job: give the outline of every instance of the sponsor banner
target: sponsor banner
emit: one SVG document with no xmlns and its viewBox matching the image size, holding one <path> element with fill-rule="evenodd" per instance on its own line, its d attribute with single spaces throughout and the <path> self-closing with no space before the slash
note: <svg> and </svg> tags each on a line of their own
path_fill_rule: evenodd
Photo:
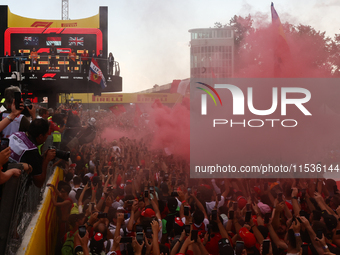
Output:
<svg viewBox="0 0 340 255">
<path fill-rule="evenodd" d="M 25 27 L 48 28 L 99 28 L 99 14 L 95 15 L 94 16 L 82 19 L 70 20 L 42 20 L 23 17 L 15 14 L 11 13 L 9 9 L 8 10 L 8 27 Z"/>
<path fill-rule="evenodd" d="M 73 95 L 74 99 L 81 100 L 82 103 L 89 103 L 122 104 L 136 103 L 141 104 L 151 104 L 157 99 L 164 104 L 168 104 L 181 103 L 182 101 L 182 96 L 177 94 L 165 93 L 112 93 L 108 94 L 103 92 L 101 96 L 95 96 L 91 93 L 89 97 L 88 94 L 82 93 L 74 93 Z"/>
</svg>

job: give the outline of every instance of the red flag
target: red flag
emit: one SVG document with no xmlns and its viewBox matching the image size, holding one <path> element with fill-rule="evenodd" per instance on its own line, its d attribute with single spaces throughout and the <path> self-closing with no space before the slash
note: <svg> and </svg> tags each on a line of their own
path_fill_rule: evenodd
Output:
<svg viewBox="0 0 340 255">
<path fill-rule="evenodd" d="M 170 93 L 177 93 L 179 82 L 180 84 L 181 80 L 173 80 L 172 84 L 171 85 Z"/>
<path fill-rule="evenodd" d="M 273 28 L 274 35 L 274 48 L 275 60 L 276 62 L 274 68 L 274 76 L 278 77 L 281 73 L 281 64 L 283 64 L 286 59 L 290 57 L 290 51 L 282 25 L 279 17 L 274 7 L 273 3 L 271 3 L 272 24 Z"/>
<path fill-rule="evenodd" d="M 113 113 L 117 116 L 118 116 L 122 113 L 126 112 L 126 110 L 124 106 L 125 105 L 114 105 L 109 108 L 112 112 Z"/>
<path fill-rule="evenodd" d="M 139 119 L 142 113 L 138 105 L 139 104 L 135 104 L 135 109 L 134 122 L 135 126 L 137 126 L 139 122 Z"/>
<path fill-rule="evenodd" d="M 90 80 L 96 83 L 101 85 L 102 89 L 105 89 L 107 86 L 105 78 L 97 62 L 93 57 L 90 64 L 89 76 L 89 80 Z"/>
</svg>

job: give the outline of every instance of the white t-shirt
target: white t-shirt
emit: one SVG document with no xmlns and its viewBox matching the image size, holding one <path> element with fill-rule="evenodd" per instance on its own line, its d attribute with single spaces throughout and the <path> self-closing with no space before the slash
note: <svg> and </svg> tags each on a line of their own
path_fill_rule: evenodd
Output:
<svg viewBox="0 0 340 255">
<path fill-rule="evenodd" d="M 116 152 L 118 148 L 118 152 L 121 153 L 121 149 L 117 146 L 114 146 L 112 147 L 115 153 Z"/>
<path fill-rule="evenodd" d="M 208 231 L 208 227 L 209 221 L 207 218 L 204 218 L 203 222 L 205 225 L 205 231 Z M 186 218 L 184 217 L 181 219 L 184 224 L 185 224 L 186 220 Z"/>
<path fill-rule="evenodd" d="M 89 176 L 87 177 L 91 178 L 95 175 L 94 174 L 89 172 L 90 173 L 85 174 L 85 176 Z"/>
<path fill-rule="evenodd" d="M 74 188 L 70 191 L 69 196 L 72 200 L 74 204 L 75 203 L 79 203 L 78 202 L 76 198 L 76 191 L 81 188 L 79 186 L 78 188 Z"/>
<path fill-rule="evenodd" d="M 212 201 L 210 202 L 206 202 L 206 204 L 207 214 L 211 214 L 211 212 L 214 208 L 216 203 L 216 201 Z M 225 201 L 225 200 L 224 196 L 221 196 L 221 199 L 218 204 L 217 208 L 218 208 L 224 205 Z"/>
</svg>

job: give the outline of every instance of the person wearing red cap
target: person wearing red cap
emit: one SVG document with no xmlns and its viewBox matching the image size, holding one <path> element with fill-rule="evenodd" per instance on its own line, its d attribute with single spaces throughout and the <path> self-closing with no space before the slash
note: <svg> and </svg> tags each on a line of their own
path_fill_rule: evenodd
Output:
<svg viewBox="0 0 340 255">
<path fill-rule="evenodd" d="M 219 255 L 220 253 L 218 245 L 218 243 L 221 239 L 222 238 L 226 238 L 230 241 L 229 236 L 220 219 L 220 217 L 217 217 L 216 221 L 212 222 L 213 221 L 210 221 L 211 225 L 210 238 L 210 242 L 209 240 L 209 236 L 208 232 L 205 234 L 203 244 L 208 252 L 213 255 Z M 213 208 L 216 209 L 216 208 L 217 207 Z"/>
<path fill-rule="evenodd" d="M 208 230 L 207 227 L 207 226 L 209 223 L 208 217 L 206 212 L 202 204 L 193 193 L 192 193 L 190 197 L 195 201 L 197 209 L 195 211 L 192 216 L 193 222 L 193 229 L 202 231 L 202 233 L 204 233 Z M 186 224 L 187 216 L 184 216 L 184 206 L 182 203 L 180 210 L 180 216 L 182 220 L 183 223 Z"/>
</svg>

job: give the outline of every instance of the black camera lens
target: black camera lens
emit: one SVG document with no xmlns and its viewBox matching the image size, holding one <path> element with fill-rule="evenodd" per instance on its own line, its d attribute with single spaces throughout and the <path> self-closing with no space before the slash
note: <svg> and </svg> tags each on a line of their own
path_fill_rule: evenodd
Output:
<svg viewBox="0 0 340 255">
<path fill-rule="evenodd" d="M 70 151 L 66 151 L 56 150 L 56 157 L 62 159 L 66 161 L 68 161 L 68 160 L 70 157 Z"/>
</svg>

